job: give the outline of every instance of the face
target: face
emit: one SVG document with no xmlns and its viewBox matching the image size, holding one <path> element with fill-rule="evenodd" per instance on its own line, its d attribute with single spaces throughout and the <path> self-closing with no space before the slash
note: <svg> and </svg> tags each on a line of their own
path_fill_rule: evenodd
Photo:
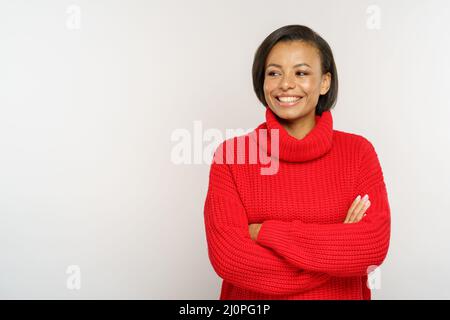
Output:
<svg viewBox="0 0 450 320">
<path fill-rule="evenodd" d="M 322 74 L 320 56 L 318 50 L 313 46 L 302 41 L 289 41 L 287 42 L 278 42 L 271 50 L 266 60 L 265 68 L 264 87 L 264 92 L 266 101 L 269 107 L 277 116 L 289 122 L 304 118 L 308 118 L 314 120 L 316 106 L 320 95 L 326 94 L 329 90 L 331 79 L 331 73 Z"/>
</svg>

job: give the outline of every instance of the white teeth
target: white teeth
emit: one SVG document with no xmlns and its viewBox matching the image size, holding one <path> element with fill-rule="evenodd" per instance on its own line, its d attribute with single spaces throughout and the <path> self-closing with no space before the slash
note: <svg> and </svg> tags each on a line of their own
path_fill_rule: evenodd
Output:
<svg viewBox="0 0 450 320">
<path fill-rule="evenodd" d="M 280 100 L 282 102 L 294 102 L 299 100 L 301 98 L 299 97 L 277 97 L 279 101 Z"/>
</svg>

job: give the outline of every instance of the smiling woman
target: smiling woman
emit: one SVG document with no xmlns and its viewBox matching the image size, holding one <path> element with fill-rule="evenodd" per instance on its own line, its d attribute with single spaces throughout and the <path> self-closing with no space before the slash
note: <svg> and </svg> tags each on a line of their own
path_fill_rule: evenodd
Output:
<svg viewBox="0 0 450 320">
<path fill-rule="evenodd" d="M 319 115 L 335 106 L 338 90 L 338 76 L 331 48 L 322 38 L 309 28 L 302 26 L 291 25 L 279 29 L 275 31 L 265 39 L 256 52 L 253 67 L 253 82 L 255 93 L 264 106 L 268 106 L 278 116 L 288 132 L 299 139 L 303 138 L 313 127 L 315 122 L 315 115 Z"/>
<path fill-rule="evenodd" d="M 210 261 L 214 269 L 223 280 L 220 299 L 371 299 L 371 292 L 368 286 L 368 275 L 382 264 L 387 254 L 390 240 L 390 209 L 384 177 L 376 151 L 371 142 L 363 136 L 334 129 L 331 111 L 336 102 L 338 87 L 336 67 L 330 47 L 317 33 L 305 26 L 289 25 L 276 30 L 265 39 L 256 51 L 253 66 L 253 84 L 256 95 L 265 107 L 265 120 L 252 133 L 226 140 L 216 150 L 210 170 L 208 191 L 204 206 L 205 227 Z M 257 139 L 256 149 L 266 151 L 270 157 L 279 161 L 278 169 L 270 175 L 262 175 L 260 169 L 265 163 L 232 163 L 226 162 L 244 151 L 244 159 L 250 159 L 247 155 L 255 152 L 251 139 Z M 259 140 L 260 133 L 265 130 L 278 132 L 276 140 L 265 143 Z M 238 139 L 245 140 L 246 150 L 238 149 Z M 272 152 L 274 141 L 279 152 Z"/>
</svg>

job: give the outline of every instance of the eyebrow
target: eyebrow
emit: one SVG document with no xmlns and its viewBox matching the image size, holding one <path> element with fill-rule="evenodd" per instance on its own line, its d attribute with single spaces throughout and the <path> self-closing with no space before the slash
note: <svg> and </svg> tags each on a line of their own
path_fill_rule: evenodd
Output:
<svg viewBox="0 0 450 320">
<path fill-rule="evenodd" d="M 306 66 L 310 68 L 312 67 L 306 63 L 299 63 L 301 64 L 297 64 L 292 67 L 296 68 L 294 67 Z M 282 66 L 277 64 L 272 63 L 268 65 L 267 65 L 266 69 L 267 68 L 271 66 L 280 67 L 278 68 L 282 69 Z"/>
</svg>

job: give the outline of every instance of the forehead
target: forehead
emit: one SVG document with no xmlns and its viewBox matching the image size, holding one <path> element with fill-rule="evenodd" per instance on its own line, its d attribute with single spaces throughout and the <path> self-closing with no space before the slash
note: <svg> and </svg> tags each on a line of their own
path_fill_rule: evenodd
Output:
<svg viewBox="0 0 450 320">
<path fill-rule="evenodd" d="M 270 63 L 274 63 L 287 66 L 294 65 L 298 63 L 306 63 L 314 67 L 313 65 L 320 65 L 320 58 L 318 50 L 314 46 L 303 41 L 287 41 L 285 42 L 279 42 L 272 48 L 267 57 L 266 62 L 266 66 Z"/>
</svg>

